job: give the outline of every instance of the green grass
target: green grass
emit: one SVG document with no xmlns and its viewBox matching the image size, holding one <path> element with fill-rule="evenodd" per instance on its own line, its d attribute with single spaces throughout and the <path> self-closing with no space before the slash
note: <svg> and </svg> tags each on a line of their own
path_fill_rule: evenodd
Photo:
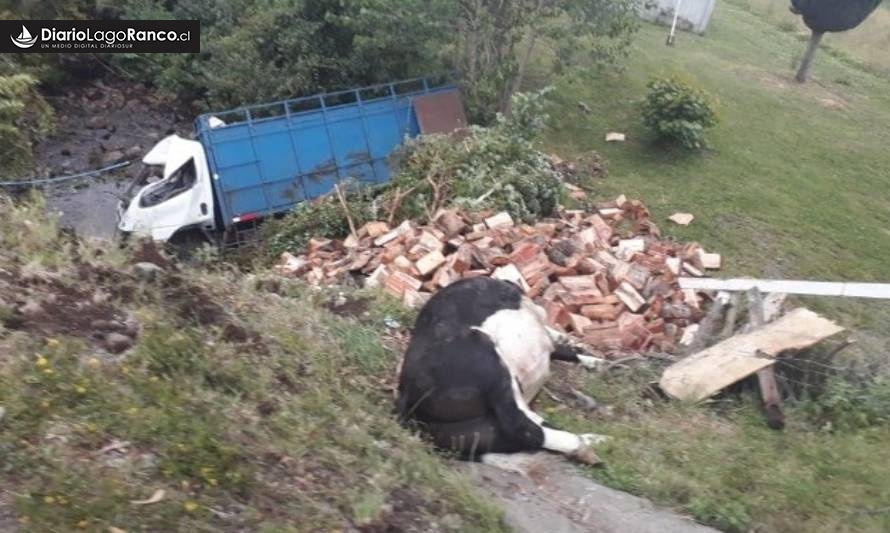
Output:
<svg viewBox="0 0 890 533">
<path fill-rule="evenodd" d="M 642 392 L 657 373 L 651 370 L 633 370 L 586 378 L 583 390 L 612 412 L 585 420 L 571 407 L 545 399 L 539 407 L 548 420 L 575 431 L 594 431 L 614 437 L 609 444 L 597 450 L 606 463 L 604 468 L 587 470 L 592 477 L 610 486 L 647 497 L 657 503 L 692 516 L 698 520 L 727 531 L 825 532 L 848 531 L 887 531 L 890 527 L 888 471 L 890 449 L 885 445 L 890 435 L 890 426 L 880 425 L 849 431 L 829 431 L 816 425 L 803 404 L 787 409 L 788 427 L 783 431 L 768 430 L 752 396 L 703 407 L 644 399 Z"/>
<path fill-rule="evenodd" d="M 557 86 L 550 112 L 554 124 L 542 140 L 548 150 L 568 158 L 596 149 L 610 160 L 610 177 L 588 183 L 597 198 L 611 198 L 621 194 L 645 200 L 667 234 L 701 242 L 707 249 L 723 253 L 723 275 L 888 282 L 890 248 L 890 80 L 840 53 L 820 53 L 812 82 L 802 86 L 793 82 L 793 58 L 802 51 L 802 42 L 762 12 L 763 2 L 733 0 L 719 3 L 706 36 L 681 34 L 674 49 L 664 46 L 665 28 L 644 24 L 623 71 L 608 73 L 575 72 L 549 81 Z M 609 466 L 590 475 L 612 486 L 640 494 L 693 515 L 701 521 L 732 531 L 887 531 L 890 527 L 890 484 L 890 458 L 886 444 L 890 431 L 886 425 L 829 432 L 810 418 L 805 403 L 788 407 L 789 426 L 783 433 L 768 430 L 752 400 L 733 401 L 719 408 L 644 400 L 641 393 L 658 372 L 639 375 L 589 378 L 583 387 L 591 396 L 614 407 L 616 414 L 589 421 L 564 406 L 545 402 L 550 418 L 574 429 L 614 435 L 613 445 L 602 453 Z M 720 124 L 708 133 L 711 149 L 699 154 L 656 147 L 641 122 L 640 107 L 649 79 L 674 75 L 706 90 L 717 100 Z M 799 301 L 850 328 L 860 345 L 843 353 L 837 365 L 867 358 L 886 371 L 890 307 L 885 303 L 813 297 Z M 689 228 L 674 227 L 665 218 L 676 211 L 691 212 L 697 217 Z M 605 132 L 627 132 L 627 143 L 605 144 Z M 577 110 L 579 100 L 591 106 L 589 116 Z"/>
<path fill-rule="evenodd" d="M 330 295 L 269 276 L 189 270 L 165 273 L 156 283 L 143 284 L 126 274 L 125 254 L 97 249 L 58 235 L 50 223 L 40 222 L 41 205 L 25 204 L 17 208 L 1 201 L 0 226 L 14 230 L 0 235 L 0 402 L 5 414 L 0 417 L 0 530 L 45 532 L 108 531 L 113 527 L 134 531 L 332 531 L 359 528 L 425 531 L 434 521 L 442 531 L 502 531 L 500 512 L 482 498 L 418 437 L 402 429 L 392 415 L 391 381 L 398 354 L 394 346 L 380 342 L 386 315 L 409 321 L 396 304 L 376 294 L 358 295 L 371 301 L 371 311 L 357 318 L 336 317 L 321 306 Z M 88 315 L 107 305 L 138 320 L 141 329 L 132 349 L 116 357 L 102 351 L 91 330 L 72 330 L 56 314 L 71 305 Z M 34 323 L 17 320 L 21 300 L 39 301 L 48 313 L 36 316 Z M 132 504 L 163 489 L 163 500 L 147 505 Z M 90 304 L 91 294 L 111 293 L 106 305 Z M 120 451 L 100 451 L 114 442 L 127 443 Z"/>
</svg>

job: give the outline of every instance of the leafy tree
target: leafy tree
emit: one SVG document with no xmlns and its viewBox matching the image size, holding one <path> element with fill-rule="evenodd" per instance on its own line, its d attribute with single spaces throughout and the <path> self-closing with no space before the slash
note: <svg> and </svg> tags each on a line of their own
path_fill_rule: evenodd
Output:
<svg viewBox="0 0 890 533">
<path fill-rule="evenodd" d="M 557 64 L 570 60 L 578 50 L 587 51 L 597 62 L 611 62 L 626 52 L 630 39 L 636 28 L 636 15 L 637 0 L 458 0 L 455 4 L 454 63 L 462 78 L 467 98 L 477 120 L 489 123 L 497 111 L 509 115 L 512 95 L 520 90 L 535 50 L 546 39 L 557 45 Z"/>
<path fill-rule="evenodd" d="M 291 97 L 350 86 L 377 83 L 442 70 L 441 43 L 445 31 L 444 18 L 429 7 L 421 0 L 201 0 L 187 1 L 127 0 L 124 4 L 124 16 L 132 19 L 171 18 L 200 18 L 202 22 L 202 53 L 198 55 L 134 55 L 120 54 L 112 58 L 125 71 L 140 77 L 146 77 L 168 93 L 205 107 L 231 106 L 256 101 Z"/>
<path fill-rule="evenodd" d="M 796 76 L 797 81 L 803 83 L 808 78 L 815 54 L 823 37 L 826 32 L 840 32 L 852 29 L 860 25 L 878 6 L 882 0 L 791 0 L 791 12 L 802 16 L 805 23 L 813 32 L 807 49 Z"/>
<path fill-rule="evenodd" d="M 0 167 L 7 171 L 17 172 L 25 168 L 30 161 L 33 142 L 49 132 L 52 125 L 52 112 L 50 107 L 36 91 L 37 79 L 29 74 L 22 73 L 4 74 L 4 68 L 0 68 Z"/>
</svg>

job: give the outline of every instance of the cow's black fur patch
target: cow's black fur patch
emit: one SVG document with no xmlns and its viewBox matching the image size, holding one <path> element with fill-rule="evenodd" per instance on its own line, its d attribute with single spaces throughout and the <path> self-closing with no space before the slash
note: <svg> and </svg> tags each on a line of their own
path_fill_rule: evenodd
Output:
<svg viewBox="0 0 890 533">
<path fill-rule="evenodd" d="M 517 405 L 513 393 L 510 374 L 487 335 L 474 329 L 496 312 L 507 309 L 519 309 L 522 298 L 521 289 L 507 282 L 483 277 L 457 281 L 433 296 L 419 314 L 405 358 L 400 378 L 397 410 L 402 419 L 416 421 L 438 446 L 467 455 L 538 448 L 543 444 L 543 433 L 540 427 L 527 418 Z"/>
</svg>

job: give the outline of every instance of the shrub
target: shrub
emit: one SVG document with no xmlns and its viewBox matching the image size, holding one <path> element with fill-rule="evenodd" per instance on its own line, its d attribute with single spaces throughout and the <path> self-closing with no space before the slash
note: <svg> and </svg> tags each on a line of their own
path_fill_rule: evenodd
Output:
<svg viewBox="0 0 890 533">
<path fill-rule="evenodd" d="M 659 140 L 680 145 L 688 149 L 701 149 L 707 146 L 704 136 L 705 129 L 716 125 L 716 117 L 712 100 L 704 91 L 672 78 L 653 80 L 648 84 L 649 91 L 643 107 L 643 116 L 644 124 L 651 129 Z"/>
<path fill-rule="evenodd" d="M 879 377 L 865 383 L 855 383 L 837 376 L 828 382 L 827 388 L 819 397 L 805 402 L 804 407 L 810 418 L 821 426 L 829 429 L 848 430 L 890 424 L 890 378 Z"/>
<path fill-rule="evenodd" d="M 6 171 L 18 172 L 30 165 L 32 144 L 50 131 L 52 124 L 52 109 L 36 91 L 37 79 L 29 74 L 24 73 L 5 75 L 0 70 L 0 167 Z"/>
<path fill-rule="evenodd" d="M 449 203 L 471 210 L 490 209 L 507 211 L 517 220 L 529 221 L 552 214 L 557 207 L 563 190 L 561 180 L 546 156 L 536 148 L 534 140 L 543 128 L 546 118 L 543 112 L 544 92 L 513 95 L 513 112 L 509 118 L 499 115 L 491 128 L 472 127 L 460 141 L 444 136 L 428 136 L 409 141 L 398 154 L 398 170 L 385 196 L 384 205 L 393 208 L 392 195 L 411 191 L 411 195 L 398 205 L 394 219 L 429 217 L 439 208 Z"/>
<path fill-rule="evenodd" d="M 285 251 L 296 252 L 303 250 L 311 237 L 342 238 L 349 234 L 350 228 L 346 214 L 336 195 L 332 193 L 315 200 L 302 203 L 281 219 L 268 221 L 263 227 L 265 249 L 270 254 L 275 257 Z M 351 216 L 357 227 L 376 218 L 373 199 L 373 192 L 368 188 L 354 188 L 346 194 Z"/>
</svg>

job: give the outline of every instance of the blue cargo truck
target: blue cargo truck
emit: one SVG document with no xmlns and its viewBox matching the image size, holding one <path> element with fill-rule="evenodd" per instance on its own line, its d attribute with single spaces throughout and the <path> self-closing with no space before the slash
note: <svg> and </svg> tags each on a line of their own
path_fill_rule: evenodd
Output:
<svg viewBox="0 0 890 533">
<path fill-rule="evenodd" d="M 301 202 L 327 194 L 341 180 L 352 179 L 372 185 L 387 181 L 391 172 L 388 157 L 405 139 L 422 133 L 450 131 L 466 124 L 457 89 L 443 80 L 421 78 L 246 107 L 198 116 L 195 123 L 197 141 L 171 135 L 158 142 L 142 159 L 142 168 L 126 199 L 119 206 L 119 231 L 125 235 L 147 236 L 159 241 L 228 243 L 235 239 L 240 230 L 264 218 L 285 212 Z"/>
</svg>

